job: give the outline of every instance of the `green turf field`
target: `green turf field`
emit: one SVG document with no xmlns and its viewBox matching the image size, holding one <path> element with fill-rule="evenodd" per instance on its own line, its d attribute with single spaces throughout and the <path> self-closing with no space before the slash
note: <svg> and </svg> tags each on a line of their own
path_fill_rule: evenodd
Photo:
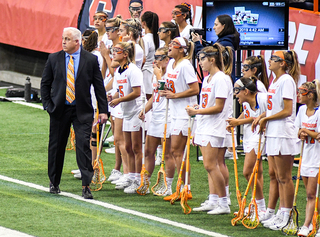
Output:
<svg viewBox="0 0 320 237">
<path fill-rule="evenodd" d="M 181 228 L 125 213 L 90 203 L 59 195 L 53 195 L 49 193 L 22 185 L 6 181 L 0 180 L 0 193 L 1 207 L 0 225 L 9 228 L 36 236 L 175 236 L 179 235 L 198 236 L 203 235 Z M 47 173 L 47 153 L 49 118 L 46 112 L 42 110 L 8 102 L 0 102 L 0 175 L 9 177 L 43 186 L 47 188 L 49 184 Z M 260 226 L 253 230 L 247 229 L 241 225 L 233 227 L 230 222 L 233 217 L 233 214 L 216 216 L 193 212 L 188 215 L 183 214 L 180 204 L 171 205 L 167 202 L 162 201 L 162 198 L 151 195 L 143 196 L 125 194 L 121 191 L 115 190 L 113 185 L 105 183 L 101 191 L 93 192 L 94 198 L 96 200 L 159 217 L 229 236 L 245 237 L 256 236 L 284 236 L 279 232 L 272 231 Z M 196 161 L 195 148 L 192 148 L 191 159 L 191 187 L 193 199 L 187 202 L 192 207 L 196 207 L 208 197 L 207 175 L 202 163 Z M 64 191 L 81 196 L 81 181 L 74 178 L 70 171 L 77 168 L 74 151 L 66 151 L 64 170 L 60 187 Z M 237 211 L 233 167 L 233 160 L 226 160 L 230 173 L 230 187 L 232 201 L 231 212 Z M 301 181 L 298 200 L 298 208 L 300 212 L 300 226 L 304 219 L 306 199 L 305 189 Z M 106 174 L 109 175 L 114 165 L 114 156 L 103 153 L 102 157 Z M 242 175 L 243 157 L 241 156 L 238 161 L 240 189 L 243 193 L 246 186 L 246 182 Z M 268 201 L 268 176 L 267 171 L 268 163 L 264 161 L 265 197 Z M 154 174 L 151 181 L 154 185 L 156 176 Z M 295 167 L 293 171 L 295 176 L 297 170 Z M 3 90 L 0 90 L 0 95 L 4 94 Z M 159 167 L 155 169 L 156 173 Z"/>
</svg>

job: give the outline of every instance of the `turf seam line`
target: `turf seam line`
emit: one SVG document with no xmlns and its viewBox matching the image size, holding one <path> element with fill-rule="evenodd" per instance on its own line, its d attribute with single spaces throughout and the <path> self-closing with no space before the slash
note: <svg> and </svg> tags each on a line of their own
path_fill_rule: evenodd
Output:
<svg viewBox="0 0 320 237">
<path fill-rule="evenodd" d="M 96 200 L 85 199 L 81 196 L 66 192 L 62 191 L 59 195 L 72 198 L 81 201 L 86 202 L 104 207 L 110 209 L 121 212 L 133 215 L 140 217 L 158 222 L 169 225 L 185 229 L 194 232 L 210 236 L 219 237 L 227 237 L 227 235 L 223 235 L 215 232 L 205 230 L 200 228 L 185 224 L 169 220 L 164 218 L 153 216 L 152 215 L 136 211 L 124 208 L 111 204 Z M 12 178 L 6 176 L 0 175 L 0 179 L 6 181 L 11 182 L 22 185 L 37 189 L 45 192 L 49 192 L 49 188 L 48 187 L 44 187 L 33 183 L 27 182 Z"/>
</svg>

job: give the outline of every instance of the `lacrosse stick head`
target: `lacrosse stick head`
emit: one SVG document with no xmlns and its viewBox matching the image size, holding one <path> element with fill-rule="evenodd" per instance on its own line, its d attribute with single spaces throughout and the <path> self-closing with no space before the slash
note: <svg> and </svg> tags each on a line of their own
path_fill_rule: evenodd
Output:
<svg viewBox="0 0 320 237">
<path fill-rule="evenodd" d="M 103 162 L 102 161 L 100 157 L 99 159 L 99 165 L 98 163 L 99 171 L 99 178 L 101 179 L 99 179 L 102 184 L 106 181 L 106 176 L 104 172 Z"/>
<path fill-rule="evenodd" d="M 242 223 L 245 227 L 249 229 L 253 229 L 257 227 L 259 224 L 258 210 L 257 205 L 255 199 L 252 199 L 251 203 L 249 205 L 248 214 L 242 219 Z"/>
<path fill-rule="evenodd" d="M 149 188 L 150 182 L 149 184 L 149 180 L 148 177 L 149 173 L 143 166 L 143 168 L 140 175 L 141 175 L 141 183 L 140 185 L 136 190 L 139 195 L 146 195 L 147 192 Z"/>
<path fill-rule="evenodd" d="M 181 202 L 180 202 L 182 207 L 185 214 L 189 214 L 191 211 L 191 209 L 187 202 L 188 200 L 188 194 L 189 192 L 188 185 L 185 185 L 181 193 Z"/>
<path fill-rule="evenodd" d="M 314 237 L 317 233 L 317 232 L 319 229 L 319 214 L 317 208 L 314 212 L 313 218 L 312 221 L 313 228 L 311 232 L 309 233 L 308 237 L 311 236 L 309 237 Z"/>
<path fill-rule="evenodd" d="M 100 174 L 99 169 L 95 169 L 97 170 L 94 170 L 94 174 L 93 175 L 92 180 L 89 186 L 91 187 L 89 188 L 93 191 L 97 191 L 101 190 L 102 186 L 102 183 L 100 181 Z"/>
<path fill-rule="evenodd" d="M 292 210 L 290 212 L 289 219 L 287 223 L 281 230 L 285 235 L 296 235 L 299 229 L 298 220 L 299 213 L 296 207 L 297 206 L 293 206 Z"/>
<path fill-rule="evenodd" d="M 176 192 L 175 192 L 173 197 L 170 201 L 171 204 L 173 205 L 175 202 L 176 201 L 179 199 L 181 195 L 180 194 L 180 189 L 183 182 L 180 176 L 177 181 Z"/>
<path fill-rule="evenodd" d="M 157 183 L 153 186 L 151 190 L 152 190 L 153 194 L 158 196 L 162 196 L 167 190 L 166 174 L 162 168 L 161 168 L 159 172 L 158 171 Z"/>
<path fill-rule="evenodd" d="M 246 196 L 244 196 L 240 206 L 239 209 L 239 210 L 236 216 L 231 220 L 231 223 L 234 227 L 237 223 L 237 222 L 242 220 L 244 216 L 244 212 L 246 204 Z"/>
</svg>

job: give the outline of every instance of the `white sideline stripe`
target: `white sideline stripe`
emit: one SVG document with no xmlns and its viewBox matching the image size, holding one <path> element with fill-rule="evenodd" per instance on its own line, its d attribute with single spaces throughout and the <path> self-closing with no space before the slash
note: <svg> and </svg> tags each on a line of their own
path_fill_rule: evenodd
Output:
<svg viewBox="0 0 320 237">
<path fill-rule="evenodd" d="M 106 203 L 101 201 L 86 199 L 78 195 L 66 192 L 61 192 L 60 195 L 76 199 L 77 200 L 86 202 L 101 206 L 110 209 L 117 211 L 134 215 L 140 217 L 159 222 L 165 224 L 181 228 L 198 233 L 216 237 L 226 237 L 228 236 L 224 235 L 218 233 L 205 230 L 200 228 L 185 224 L 158 217 L 147 214 L 132 210 L 124 208 L 111 204 Z M 6 181 L 15 183 L 29 187 L 37 189 L 42 191 L 49 192 L 48 188 L 35 184 L 15 179 L 6 176 L 0 175 L 0 179 Z"/>
<path fill-rule="evenodd" d="M 32 236 L 27 234 L 14 230 L 3 227 L 0 226 L 0 236 L 3 237 L 14 237 L 12 236 L 17 237 L 30 237 Z"/>
</svg>

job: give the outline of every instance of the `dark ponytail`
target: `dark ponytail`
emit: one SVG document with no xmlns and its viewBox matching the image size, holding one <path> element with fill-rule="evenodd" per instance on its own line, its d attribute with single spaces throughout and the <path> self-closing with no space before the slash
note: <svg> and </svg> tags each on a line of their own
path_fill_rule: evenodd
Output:
<svg viewBox="0 0 320 237">
<path fill-rule="evenodd" d="M 159 47 L 159 37 L 157 33 L 158 32 L 159 24 L 159 18 L 157 14 L 150 11 L 147 11 L 142 15 L 141 20 L 143 22 L 145 22 L 147 27 L 149 28 L 153 35 L 153 39 L 155 47 L 155 49 L 158 49 Z"/>
</svg>

